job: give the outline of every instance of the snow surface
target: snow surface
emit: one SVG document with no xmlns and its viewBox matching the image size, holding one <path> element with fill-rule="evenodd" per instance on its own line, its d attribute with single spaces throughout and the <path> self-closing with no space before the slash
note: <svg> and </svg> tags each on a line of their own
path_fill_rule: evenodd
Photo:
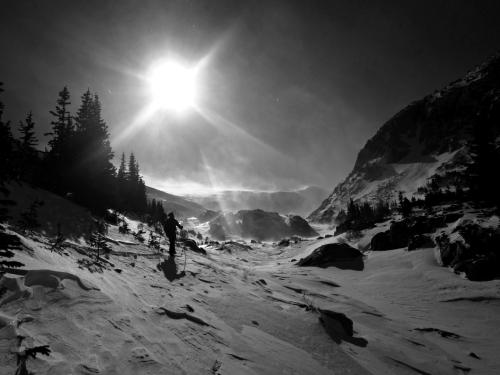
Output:
<svg viewBox="0 0 500 375">
<path fill-rule="evenodd" d="M 0 374 L 15 374 L 15 334 L 20 333 L 28 337 L 25 346 L 49 344 L 53 354 L 28 360 L 28 368 L 38 374 L 278 374 L 412 374 L 416 373 L 447 374 L 467 373 L 467 368 L 478 374 L 495 374 L 500 365 L 497 353 L 500 342 L 500 281 L 476 283 L 463 279 L 444 268 L 437 267 L 431 248 L 406 253 L 403 249 L 366 254 L 364 271 L 296 267 L 293 260 L 305 256 L 324 243 L 349 240 L 344 237 L 299 242 L 284 249 L 267 244 L 252 244 L 253 250 L 229 253 L 207 246 L 208 257 L 187 251 L 185 259 L 182 252 L 176 257 L 177 271 L 171 282 L 167 279 L 164 255 L 154 253 L 144 245 L 136 243 L 131 235 L 120 234 L 115 227 L 110 227 L 113 252 L 109 260 L 114 265 L 101 273 L 78 268 L 76 260 L 88 258 L 74 244 L 62 253 L 50 252 L 47 237 L 22 238 L 25 249 L 15 258 L 26 264 L 26 269 L 47 269 L 67 272 L 79 276 L 84 284 L 101 290 L 84 291 L 73 280 L 62 280 L 63 290 L 34 286 L 30 297 L 16 300 L 0 307 Z M 318 321 L 319 313 L 306 310 L 308 306 L 341 312 L 354 321 L 355 336 L 336 344 Z M 360 238 L 355 241 L 361 249 L 368 238 Z M 185 275 L 181 273 L 186 258 Z M 17 328 L 15 320 L 24 322 Z M 383 225 L 373 231 L 383 230 Z"/>
</svg>

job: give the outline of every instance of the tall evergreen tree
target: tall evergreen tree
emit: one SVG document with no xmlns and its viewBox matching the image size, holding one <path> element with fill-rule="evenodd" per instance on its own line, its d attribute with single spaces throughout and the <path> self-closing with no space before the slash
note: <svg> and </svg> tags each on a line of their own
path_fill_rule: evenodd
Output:
<svg viewBox="0 0 500 375">
<path fill-rule="evenodd" d="M 69 90 L 65 86 L 58 94 L 55 110 L 49 112 L 54 118 L 51 122 L 52 128 L 52 132 L 44 134 L 53 136 L 48 143 L 50 148 L 47 156 L 44 161 L 45 165 L 43 183 L 46 187 L 59 193 L 65 194 L 73 190 L 73 185 L 76 161 L 75 154 L 75 131 L 73 121 L 68 108 L 71 103 Z"/>
<path fill-rule="evenodd" d="M 19 131 L 21 135 L 20 142 L 21 140 L 21 147 L 26 150 L 33 150 L 38 143 L 34 130 L 35 124 L 33 120 L 33 116 L 31 110 L 27 116 L 24 122 L 20 121 L 19 126 Z"/>
<path fill-rule="evenodd" d="M 0 100 L 0 184 L 8 180 L 13 177 L 14 151 L 14 139 L 11 132 L 10 121 L 3 121 L 4 108 L 4 104 Z M 2 87 L 4 83 L 0 82 L 0 94 L 4 91 Z"/>
<path fill-rule="evenodd" d="M 73 134 L 74 128 L 73 123 L 68 107 L 71 103 L 69 89 L 65 86 L 59 93 L 55 110 L 49 112 L 55 119 L 51 122 L 52 128 L 52 132 L 45 135 L 52 135 L 53 137 L 48 143 L 54 153 L 61 153 L 69 138 Z"/>
<path fill-rule="evenodd" d="M 2 223 L 10 219 L 8 212 L 8 207 L 16 204 L 8 199 L 9 191 L 5 184 L 12 178 L 13 170 L 12 164 L 13 154 L 13 148 L 14 140 L 11 133 L 10 122 L 3 122 L 4 103 L 0 101 L 0 275 L 7 268 L 16 268 L 24 266 L 22 263 L 11 260 L 6 260 L 13 258 L 15 254 L 13 250 L 17 250 L 21 249 L 21 242 L 17 236 L 6 233 Z M 2 87 L 3 83 L 0 81 L 0 94 L 4 91 Z"/>
<path fill-rule="evenodd" d="M 18 129 L 21 136 L 20 139 L 20 146 L 18 158 L 18 177 L 23 180 L 34 184 L 37 180 L 38 168 L 39 161 L 37 156 L 35 147 L 38 143 L 34 130 L 35 125 L 32 113 L 30 110 L 24 122 L 20 120 Z"/>
<path fill-rule="evenodd" d="M 127 171 L 125 157 L 125 153 L 122 153 L 116 181 L 116 199 L 117 209 L 122 212 L 124 212 L 126 208 L 127 196 L 126 198 L 127 192 Z"/>
<path fill-rule="evenodd" d="M 117 179 L 119 183 L 124 183 L 127 177 L 127 172 L 125 160 L 125 153 L 122 153 L 120 161 L 120 164 L 117 175 Z"/>
<path fill-rule="evenodd" d="M 75 188 L 76 199 L 96 211 L 101 211 L 106 208 L 115 206 L 113 199 L 114 186 L 115 180 L 115 169 L 111 161 L 113 157 L 113 153 L 111 148 L 107 126 L 101 116 L 101 105 L 97 95 L 92 96 L 89 89 L 82 95 L 82 102 L 75 118 L 76 125 L 75 144 L 75 152 L 77 159 L 77 174 Z"/>
</svg>

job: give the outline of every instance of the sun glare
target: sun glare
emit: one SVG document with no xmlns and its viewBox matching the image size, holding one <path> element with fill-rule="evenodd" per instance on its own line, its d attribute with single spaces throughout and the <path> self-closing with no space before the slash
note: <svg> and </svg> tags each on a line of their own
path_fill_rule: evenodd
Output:
<svg viewBox="0 0 500 375">
<path fill-rule="evenodd" d="M 196 79 L 197 73 L 196 69 L 184 67 L 180 64 L 173 61 L 163 61 L 153 66 L 149 75 L 149 81 L 153 103 L 155 107 L 169 110 L 177 112 L 182 112 L 194 106 L 196 99 Z"/>
</svg>

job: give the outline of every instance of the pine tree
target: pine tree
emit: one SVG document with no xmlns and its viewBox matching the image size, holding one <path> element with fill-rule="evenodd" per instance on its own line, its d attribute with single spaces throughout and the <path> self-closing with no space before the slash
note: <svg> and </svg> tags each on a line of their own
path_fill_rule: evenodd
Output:
<svg viewBox="0 0 500 375">
<path fill-rule="evenodd" d="M 111 161 L 113 157 L 113 152 L 111 148 L 107 126 L 101 117 L 101 105 L 97 95 L 92 96 L 89 89 L 82 95 L 82 103 L 75 118 L 76 125 L 75 144 L 75 151 L 77 159 L 77 174 L 75 180 L 75 190 L 77 199 L 83 204 L 97 212 L 101 212 L 107 208 L 115 206 L 114 198 L 115 174 L 115 169 Z"/>
<path fill-rule="evenodd" d="M 44 160 L 42 183 L 45 187 L 60 194 L 66 194 L 73 191 L 74 187 L 76 158 L 75 155 L 75 130 L 72 118 L 68 109 L 70 103 L 70 94 L 66 86 L 59 92 L 55 110 L 49 112 L 54 118 L 51 122 L 52 128 L 52 132 L 44 134 L 53 136 L 48 143 L 50 149 L 47 156 Z"/>
<path fill-rule="evenodd" d="M 59 93 L 59 98 L 57 99 L 55 111 L 50 111 L 50 114 L 55 117 L 55 120 L 51 121 L 52 128 L 52 132 L 45 135 L 52 135 L 53 137 L 48 143 L 52 151 L 58 153 L 63 152 L 64 145 L 66 144 L 68 139 L 74 132 L 74 128 L 71 116 L 68 107 L 71 104 L 69 91 L 66 86 Z"/>
<path fill-rule="evenodd" d="M 14 138 L 13 138 L 9 121 L 3 121 L 4 105 L 0 100 L 0 184 L 11 179 L 14 173 Z M 4 83 L 0 82 L 0 94 L 4 91 L 2 87 Z"/>
<path fill-rule="evenodd" d="M 125 153 L 122 153 L 121 157 L 120 164 L 117 175 L 117 179 L 119 183 L 123 183 L 126 181 L 127 177 L 127 173 L 125 161 Z"/>
<path fill-rule="evenodd" d="M 106 241 L 105 237 L 108 229 L 106 223 L 102 221 L 96 221 L 96 229 L 92 232 L 90 236 L 89 245 L 95 250 L 96 254 L 96 260 L 100 260 L 100 256 L 103 252 L 108 254 L 112 249 Z"/>
<path fill-rule="evenodd" d="M 34 128 L 35 124 L 33 120 L 33 115 L 31 111 L 30 111 L 27 116 L 24 123 L 20 120 L 19 127 L 19 131 L 21 135 L 21 147 L 26 150 L 33 150 L 38 143 L 38 141 L 35 135 Z"/>
<path fill-rule="evenodd" d="M 18 158 L 18 175 L 20 179 L 33 183 L 37 180 L 37 176 L 39 169 L 38 167 L 39 161 L 37 156 L 35 147 L 38 143 L 34 130 L 35 125 L 32 113 L 30 110 L 24 122 L 20 120 L 18 129 L 21 136 L 20 139 L 20 146 Z"/>
</svg>

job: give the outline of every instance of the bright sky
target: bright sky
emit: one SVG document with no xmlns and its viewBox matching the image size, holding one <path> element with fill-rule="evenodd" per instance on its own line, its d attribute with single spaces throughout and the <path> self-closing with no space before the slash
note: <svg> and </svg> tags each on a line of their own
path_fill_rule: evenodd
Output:
<svg viewBox="0 0 500 375">
<path fill-rule="evenodd" d="M 5 84 L 6 116 L 15 124 L 32 109 L 41 135 L 50 127 L 49 110 L 53 109 L 58 92 L 66 84 L 72 94 L 73 109 L 76 113 L 80 95 L 88 88 L 100 94 L 115 153 L 135 151 L 147 183 L 177 193 L 189 193 L 206 189 L 291 189 L 306 185 L 317 185 L 331 190 L 352 169 L 358 151 L 383 123 L 404 106 L 457 78 L 496 50 L 500 44 L 499 1 L 386 1 L 382 2 L 346 1 L 188 1 L 65 1 L 35 2 L 26 0 L 4 3 L 0 15 L 0 40 L 2 47 L 0 78 Z M 157 81 L 181 82 L 174 93 L 151 85 L 151 69 L 157 61 L 169 61 L 178 64 L 174 74 L 163 71 Z M 152 90 L 172 102 L 179 99 L 175 93 L 184 90 L 189 102 L 160 109 L 152 105 Z M 201 63 L 194 94 L 182 81 L 183 69 L 189 69 Z"/>
</svg>

